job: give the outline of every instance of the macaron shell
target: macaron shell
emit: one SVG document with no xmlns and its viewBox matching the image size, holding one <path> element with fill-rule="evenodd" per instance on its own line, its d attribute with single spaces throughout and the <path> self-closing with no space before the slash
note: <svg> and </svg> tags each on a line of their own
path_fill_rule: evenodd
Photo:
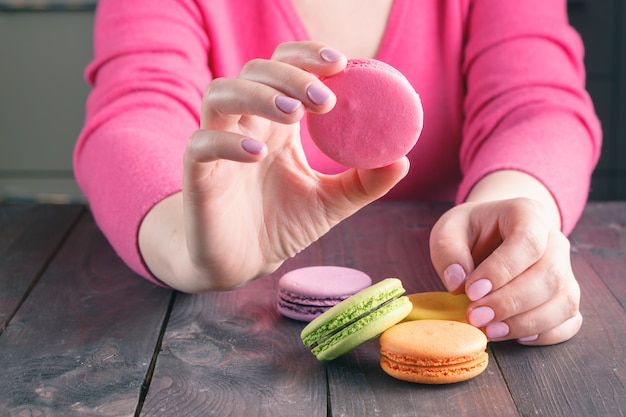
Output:
<svg viewBox="0 0 626 417">
<path fill-rule="evenodd" d="M 396 69 L 380 61 L 372 60 L 350 60 L 344 71 L 333 76 L 321 79 L 336 95 L 337 103 L 331 111 L 325 114 L 307 113 L 307 126 L 312 139 L 325 154 L 345 166 L 371 169 L 389 165 L 408 153 L 416 144 L 423 126 L 423 110 L 419 96 L 405 77 Z"/>
<path fill-rule="evenodd" d="M 280 301 L 277 304 L 277 309 L 280 314 L 286 317 L 291 319 L 305 322 L 309 322 L 313 320 L 318 317 L 329 309 L 330 307 L 313 306 L 299 305 L 291 304 Z"/>
<path fill-rule="evenodd" d="M 371 278 L 366 273 L 352 268 L 336 266 L 311 266 L 297 269 L 287 272 L 278 280 L 277 310 L 283 315 L 289 318 L 302 321 L 311 321 L 335 305 L 361 290 L 371 285 Z"/>
<path fill-rule="evenodd" d="M 428 292 L 416 293 L 408 295 L 413 307 L 411 311 L 405 319 L 406 321 L 431 319 L 436 320 L 452 320 L 467 323 L 466 312 L 467 308 L 471 302 L 468 297 L 464 294 L 455 295 L 448 292 Z"/>
<path fill-rule="evenodd" d="M 333 302 L 338 299 L 344 299 L 369 286 L 372 284 L 372 280 L 366 273 L 356 269 L 346 267 L 334 266 L 310 266 L 292 270 L 286 273 L 279 279 L 278 284 L 279 291 L 284 291 L 290 294 L 294 297 L 300 296 L 302 300 L 316 300 L 320 303 L 315 305 L 334 305 Z M 323 303 L 326 299 L 330 300 L 330 303 Z M 299 302 L 295 298 L 293 302 Z"/>
<path fill-rule="evenodd" d="M 472 378 L 484 371 L 488 363 L 488 355 L 485 350 L 487 345 L 487 338 L 480 330 L 468 324 L 449 320 L 417 320 L 403 322 L 385 331 L 380 337 L 381 367 L 392 376 L 407 381 L 434 384 L 441 384 L 457 382 Z"/>
<path fill-rule="evenodd" d="M 362 344 L 376 337 L 389 328 L 398 323 L 407 315 L 411 308 L 411 305 L 407 297 L 403 296 L 400 298 L 368 315 L 334 335 L 327 339 L 312 350 L 312 353 L 321 361 L 330 361 L 352 350 Z"/>
<path fill-rule="evenodd" d="M 389 300 L 405 293 L 405 291 L 400 280 L 396 278 L 387 278 L 377 283 L 364 289 L 333 307 L 323 314 L 305 326 L 301 333 L 301 337 L 303 342 L 306 346 L 310 346 L 316 342 L 328 336 L 338 329 L 346 325 L 356 318 Z M 407 304 L 410 304 L 407 299 Z"/>
</svg>

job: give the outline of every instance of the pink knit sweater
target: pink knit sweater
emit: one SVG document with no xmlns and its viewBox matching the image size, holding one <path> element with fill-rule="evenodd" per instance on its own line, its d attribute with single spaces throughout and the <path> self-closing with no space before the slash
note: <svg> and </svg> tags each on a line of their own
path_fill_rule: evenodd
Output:
<svg viewBox="0 0 626 417">
<path fill-rule="evenodd" d="M 376 58 L 392 65 L 404 73 L 421 96 L 425 114 L 424 129 L 418 144 L 410 154 L 412 172 L 385 198 L 462 201 L 478 179 L 497 169 L 517 169 L 534 176 L 550 189 L 560 207 L 564 232 L 572 230 L 586 202 L 590 176 L 600 152 L 601 130 L 585 87 L 581 40 L 567 22 L 565 0 L 535 0 L 513 1 L 491 0 L 396 0 Z M 95 29 L 95 55 L 85 74 L 93 89 L 88 101 L 86 123 L 75 148 L 74 165 L 77 179 L 88 200 L 97 222 L 117 252 L 133 270 L 151 279 L 138 251 L 137 236 L 141 220 L 156 202 L 181 189 L 183 155 L 188 137 L 199 125 L 199 110 L 204 89 L 213 77 L 235 77 L 245 62 L 256 57 L 269 57 L 278 43 L 309 38 L 290 0 L 99 0 Z M 328 173 L 342 169 L 317 150 L 303 128 L 303 145 L 312 167 Z"/>
</svg>

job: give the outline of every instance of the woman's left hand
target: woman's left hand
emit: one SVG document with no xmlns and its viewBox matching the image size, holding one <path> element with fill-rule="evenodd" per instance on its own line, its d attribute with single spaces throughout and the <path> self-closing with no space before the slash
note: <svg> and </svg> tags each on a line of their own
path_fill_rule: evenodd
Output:
<svg viewBox="0 0 626 417">
<path fill-rule="evenodd" d="M 563 342 L 574 336 L 581 327 L 582 319 L 579 309 L 580 289 L 571 268 L 570 245 L 566 236 L 552 223 L 546 219 L 545 208 L 537 201 L 525 198 L 517 198 L 501 201 L 464 203 L 453 208 L 443 215 L 435 225 L 431 233 L 430 246 L 432 261 L 446 288 L 453 293 L 465 292 L 472 301 L 468 309 L 467 317 L 470 324 L 482 329 L 490 340 L 496 341 L 514 339 L 521 343 L 531 345 L 545 345 Z"/>
</svg>

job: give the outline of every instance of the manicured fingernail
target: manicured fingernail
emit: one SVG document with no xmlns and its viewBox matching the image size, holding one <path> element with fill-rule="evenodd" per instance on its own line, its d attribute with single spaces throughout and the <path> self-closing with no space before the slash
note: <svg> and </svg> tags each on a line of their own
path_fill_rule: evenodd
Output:
<svg viewBox="0 0 626 417">
<path fill-rule="evenodd" d="M 468 320 L 473 326 L 478 327 L 483 327 L 494 319 L 495 315 L 494 311 L 489 307 L 485 306 L 481 306 L 474 309 L 470 311 L 468 316 Z"/>
<path fill-rule="evenodd" d="M 471 301 L 476 301 L 488 294 L 492 290 L 492 285 L 490 281 L 486 279 L 481 279 L 472 283 L 466 290 L 466 294 Z"/>
<path fill-rule="evenodd" d="M 264 151 L 265 145 L 265 144 L 261 142 L 251 139 L 246 138 L 241 141 L 241 147 L 246 151 L 252 154 L 259 154 Z"/>
<path fill-rule="evenodd" d="M 311 101 L 316 104 L 320 105 L 324 103 L 330 99 L 332 93 L 328 89 L 323 87 L 316 84 L 311 84 L 307 90 L 307 95 Z"/>
<path fill-rule="evenodd" d="M 485 330 L 486 335 L 490 339 L 498 339 L 504 337 L 508 335 L 510 330 L 508 325 L 504 322 L 496 322 L 487 326 Z"/>
<path fill-rule="evenodd" d="M 329 62 L 335 62 L 339 61 L 344 58 L 344 54 L 341 53 L 335 50 L 327 48 L 324 48 L 320 53 L 321 58 L 326 61 Z"/>
<path fill-rule="evenodd" d="M 275 98 L 275 103 L 278 108 L 282 111 L 286 113 L 292 113 L 297 110 L 301 103 L 299 100 L 286 96 L 280 95 Z"/>
<path fill-rule="evenodd" d="M 443 282 L 448 291 L 452 292 L 457 289 L 462 285 L 465 280 L 466 276 L 465 272 L 462 267 L 458 264 L 452 264 L 445 269 L 443 273 Z"/>
<path fill-rule="evenodd" d="M 536 335 L 526 336 L 528 337 L 519 338 L 518 341 L 522 343 L 527 343 L 532 342 L 538 339 L 539 335 L 535 334 Z"/>
</svg>

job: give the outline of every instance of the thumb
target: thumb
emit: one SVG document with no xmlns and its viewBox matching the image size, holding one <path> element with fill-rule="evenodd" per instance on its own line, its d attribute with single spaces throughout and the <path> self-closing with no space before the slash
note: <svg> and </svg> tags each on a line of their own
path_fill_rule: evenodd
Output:
<svg viewBox="0 0 626 417">
<path fill-rule="evenodd" d="M 343 220 L 370 203 L 383 196 L 408 174 L 409 164 L 408 158 L 404 157 L 385 167 L 374 169 L 363 169 L 351 168 L 339 174 L 323 176 L 321 192 L 325 206 L 326 216 L 337 221 Z"/>
<path fill-rule="evenodd" d="M 383 196 L 408 174 L 410 163 L 407 157 L 403 157 L 395 162 L 387 166 L 381 168 L 368 170 L 357 170 L 360 187 L 354 187 L 367 199 L 377 199 Z"/>
<path fill-rule="evenodd" d="M 328 210 L 340 213 L 345 211 L 354 212 L 385 195 L 390 190 L 401 180 L 407 175 L 409 168 L 409 161 L 405 156 L 397 161 L 387 166 L 374 169 L 363 169 L 351 168 L 337 175 L 324 176 L 325 180 L 323 184 L 323 187 L 327 195 L 333 197 L 326 200 Z"/>
<path fill-rule="evenodd" d="M 456 294 L 463 292 L 465 281 L 474 268 L 474 264 L 470 243 L 473 239 L 470 234 L 469 219 L 467 212 L 459 207 L 455 207 L 443 215 L 436 223 L 431 231 L 429 244 L 432 263 L 447 290 Z"/>
</svg>

